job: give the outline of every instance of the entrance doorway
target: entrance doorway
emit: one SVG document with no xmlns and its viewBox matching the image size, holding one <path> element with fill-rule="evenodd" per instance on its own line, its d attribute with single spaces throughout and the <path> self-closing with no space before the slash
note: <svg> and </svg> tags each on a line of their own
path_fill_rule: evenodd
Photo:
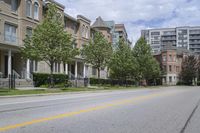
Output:
<svg viewBox="0 0 200 133">
<path fill-rule="evenodd" d="M 4 57 L 4 77 L 6 77 L 7 79 L 8 75 L 8 56 L 6 54 Z M 13 66 L 13 56 L 11 59 L 11 72 L 12 74 Z"/>
</svg>

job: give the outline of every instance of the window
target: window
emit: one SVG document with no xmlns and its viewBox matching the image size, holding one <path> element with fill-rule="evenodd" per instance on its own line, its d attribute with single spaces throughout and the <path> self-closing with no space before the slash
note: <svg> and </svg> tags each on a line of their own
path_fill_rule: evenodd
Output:
<svg viewBox="0 0 200 133">
<path fill-rule="evenodd" d="M 60 72 L 60 63 L 56 63 L 58 62 L 54 63 L 54 72 Z"/>
<path fill-rule="evenodd" d="M 63 65 L 64 69 L 63 67 L 65 73 L 66 71 L 66 64 Z"/>
<path fill-rule="evenodd" d="M 172 61 L 172 55 L 169 55 L 169 61 Z"/>
<path fill-rule="evenodd" d="M 17 34 L 16 36 L 17 32 L 16 34 L 17 30 L 17 27 L 9 24 L 5 24 L 4 35 L 5 42 L 6 41 L 11 42 L 16 42 L 16 38 Z"/>
<path fill-rule="evenodd" d="M 169 70 L 171 73 L 172 69 L 172 66 L 170 64 L 169 66 Z"/>
<path fill-rule="evenodd" d="M 160 32 L 151 32 L 151 35 L 160 35 Z"/>
<path fill-rule="evenodd" d="M 34 67 L 35 71 L 36 73 L 38 69 L 38 63 L 39 62 L 35 61 L 35 69 Z"/>
<path fill-rule="evenodd" d="M 58 71 L 56 71 L 60 73 L 60 63 L 58 63 Z"/>
<path fill-rule="evenodd" d="M 176 72 L 179 72 L 179 66 L 176 66 Z"/>
<path fill-rule="evenodd" d="M 77 43 L 73 43 L 73 48 L 77 48 Z"/>
<path fill-rule="evenodd" d="M 166 77 L 164 77 L 163 80 L 164 83 L 166 83 Z"/>
<path fill-rule="evenodd" d="M 88 27 L 86 27 L 85 32 L 85 36 L 87 39 L 89 35 L 88 34 Z"/>
<path fill-rule="evenodd" d="M 18 4 L 18 0 L 11 0 L 11 10 L 15 12 L 17 11 Z"/>
<path fill-rule="evenodd" d="M 38 21 L 39 17 L 39 5 L 36 1 L 34 4 L 34 19 L 37 19 Z"/>
<path fill-rule="evenodd" d="M 166 72 L 166 68 L 167 69 L 165 64 L 164 66 L 163 64 L 163 71 Z"/>
<path fill-rule="evenodd" d="M 57 72 L 57 63 L 54 63 L 54 72 Z"/>
<path fill-rule="evenodd" d="M 27 28 L 26 30 L 26 34 L 30 37 L 32 36 L 32 29 L 31 28 Z"/>
<path fill-rule="evenodd" d="M 83 25 L 81 33 L 83 38 L 84 36 L 85 38 L 85 26 Z"/>
<path fill-rule="evenodd" d="M 26 0 L 26 16 L 31 17 L 32 8 L 30 7 L 32 7 L 31 0 Z"/>
<path fill-rule="evenodd" d="M 92 75 L 96 75 L 96 68 L 94 67 L 92 67 Z"/>
<path fill-rule="evenodd" d="M 169 82 L 172 82 L 172 77 L 170 75 L 169 80 Z"/>
<path fill-rule="evenodd" d="M 174 57 L 174 61 L 177 62 L 176 57 L 175 55 Z"/>
<path fill-rule="evenodd" d="M 166 55 L 163 55 L 163 61 L 166 61 Z"/>
</svg>

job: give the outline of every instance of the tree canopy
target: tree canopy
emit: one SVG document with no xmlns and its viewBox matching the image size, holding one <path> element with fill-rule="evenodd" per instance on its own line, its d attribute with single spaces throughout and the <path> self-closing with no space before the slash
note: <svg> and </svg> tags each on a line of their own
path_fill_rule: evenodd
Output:
<svg viewBox="0 0 200 133">
<path fill-rule="evenodd" d="M 137 65 L 136 61 L 133 55 L 132 56 L 132 51 L 130 46 L 126 43 L 125 42 L 124 40 L 120 40 L 117 47 L 114 52 L 112 56 L 109 65 L 110 70 L 111 68 L 111 77 L 115 78 L 116 79 L 120 79 L 125 80 L 129 78 L 133 77 L 133 73 L 136 71 Z"/>
<path fill-rule="evenodd" d="M 182 66 L 181 70 L 180 77 L 183 83 L 183 84 L 188 85 L 192 85 L 193 82 L 198 75 L 198 62 L 197 58 L 193 55 L 189 55 L 189 56 L 184 57 L 182 62 Z"/>
<path fill-rule="evenodd" d="M 98 72 L 98 78 L 100 78 L 100 70 L 105 68 L 108 64 L 109 61 L 112 54 L 112 47 L 111 45 L 104 36 L 101 32 L 96 32 L 95 31 L 94 36 L 90 41 L 89 44 L 85 45 L 82 50 L 81 52 L 83 57 L 87 63 L 91 64 L 93 67 L 97 68 Z"/>
<path fill-rule="evenodd" d="M 160 67 L 158 63 L 154 57 L 153 56 L 151 52 L 151 47 L 147 43 L 143 37 L 141 37 L 136 43 L 134 48 L 133 51 L 133 55 L 136 59 L 136 61 L 139 67 L 138 66 L 137 73 L 138 71 L 136 79 L 137 78 L 139 80 L 147 80 L 152 78 L 159 77 L 160 73 Z"/>
<path fill-rule="evenodd" d="M 72 58 L 77 54 L 78 54 L 77 50 L 73 48 L 73 44 L 74 42 L 70 34 L 68 34 L 65 30 L 64 32 L 63 17 L 58 12 L 56 5 L 52 4 L 48 4 L 48 5 L 45 17 L 42 23 L 36 26 L 31 37 L 27 35 L 24 41 L 24 46 L 21 50 L 23 57 L 33 60 L 42 61 L 44 61 L 50 66 L 51 74 L 53 73 L 53 64 L 56 62 L 66 62 Z"/>
</svg>

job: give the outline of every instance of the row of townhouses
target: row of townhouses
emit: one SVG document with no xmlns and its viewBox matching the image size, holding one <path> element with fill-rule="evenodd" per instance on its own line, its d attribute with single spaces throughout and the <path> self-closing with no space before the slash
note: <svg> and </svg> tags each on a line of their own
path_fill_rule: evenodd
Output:
<svg viewBox="0 0 200 133">
<path fill-rule="evenodd" d="M 199 55 L 200 53 L 200 27 L 198 26 L 193 27 L 187 26 L 183 26 L 185 27 L 167 28 L 149 29 L 141 31 L 141 36 L 144 37 L 148 44 L 151 46 L 153 55 L 157 59 L 160 64 L 161 69 L 163 72 L 163 76 L 162 80 L 163 84 L 172 85 L 174 85 L 180 80 L 179 77 L 181 70 L 182 65 L 182 61 L 184 57 L 192 54 L 195 55 Z"/>
<path fill-rule="evenodd" d="M 20 47 L 23 47 L 23 41 L 26 35 L 31 35 L 33 30 L 38 24 L 42 22 L 45 13 L 45 9 L 48 3 L 52 3 L 56 4 L 60 13 L 63 18 L 63 22 L 65 30 L 72 35 L 75 40 L 76 38 L 76 47 L 80 49 L 89 42 L 90 38 L 92 38 L 94 31 L 98 31 L 102 32 L 109 42 L 111 42 L 114 48 L 121 37 L 128 42 L 126 43 L 132 44 L 128 40 L 127 33 L 124 24 L 117 24 L 113 21 L 105 21 L 100 17 L 97 18 L 95 22 L 91 25 L 91 20 L 81 15 L 78 15 L 77 18 L 72 17 L 64 12 L 65 6 L 53 0 L 0 0 L 0 77 L 7 78 L 9 74 L 15 74 L 20 79 L 30 79 L 32 78 L 31 74 L 34 72 L 43 73 L 50 73 L 50 68 L 46 63 L 42 61 L 38 62 L 29 60 L 22 60 L 20 52 Z M 54 63 L 54 73 L 64 73 L 77 78 L 80 77 L 97 77 L 97 71 L 94 67 L 89 64 L 85 63 L 83 58 L 77 55 L 70 64 Z M 101 78 L 107 78 L 108 74 L 107 70 L 101 70 Z"/>
</svg>

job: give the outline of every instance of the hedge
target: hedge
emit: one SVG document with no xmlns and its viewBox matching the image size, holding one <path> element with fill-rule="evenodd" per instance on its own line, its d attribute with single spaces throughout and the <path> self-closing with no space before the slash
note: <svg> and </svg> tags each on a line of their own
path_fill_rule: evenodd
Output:
<svg viewBox="0 0 200 133">
<path fill-rule="evenodd" d="M 200 81 L 197 81 L 197 86 L 200 86 Z"/>
<path fill-rule="evenodd" d="M 90 78 L 90 84 L 93 85 L 121 85 L 119 86 L 124 85 L 136 85 L 136 82 L 133 80 L 128 80 L 124 81 L 126 80 L 111 79 L 104 79 Z"/>
<path fill-rule="evenodd" d="M 48 85 L 50 81 L 50 74 L 44 73 L 33 73 L 33 77 L 34 85 L 35 87 L 39 87 L 43 85 Z M 58 84 L 62 84 L 62 83 L 64 84 L 68 82 L 68 75 L 62 74 L 53 74 L 54 83 L 55 85 Z"/>
</svg>

